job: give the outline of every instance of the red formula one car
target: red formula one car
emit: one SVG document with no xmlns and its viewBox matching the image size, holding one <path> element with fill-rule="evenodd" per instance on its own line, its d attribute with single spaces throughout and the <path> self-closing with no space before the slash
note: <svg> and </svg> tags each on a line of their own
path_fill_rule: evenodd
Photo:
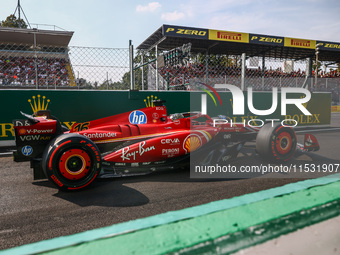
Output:
<svg viewBox="0 0 340 255">
<path fill-rule="evenodd" d="M 98 176 L 123 176 L 149 173 L 161 169 L 167 169 L 184 165 L 189 163 L 190 155 L 200 155 L 195 159 L 206 164 L 234 159 L 246 141 L 256 140 L 256 150 L 263 157 L 269 160 L 286 161 L 292 157 L 296 149 L 307 151 L 316 151 L 319 147 L 314 136 L 309 135 L 305 139 L 305 145 L 298 144 L 295 133 L 292 128 L 270 123 L 258 128 L 241 124 L 219 124 L 211 118 L 198 112 L 167 115 L 167 111 L 163 101 L 157 100 L 154 107 L 149 107 L 83 123 L 73 125 L 71 131 L 64 128 L 58 120 L 50 115 L 50 111 L 40 111 L 33 115 L 23 114 L 25 119 L 13 120 L 17 149 L 14 153 L 14 160 L 18 162 L 25 161 L 31 161 L 35 179 L 47 178 L 61 190 L 75 190 L 84 188 L 94 181 Z"/>
</svg>

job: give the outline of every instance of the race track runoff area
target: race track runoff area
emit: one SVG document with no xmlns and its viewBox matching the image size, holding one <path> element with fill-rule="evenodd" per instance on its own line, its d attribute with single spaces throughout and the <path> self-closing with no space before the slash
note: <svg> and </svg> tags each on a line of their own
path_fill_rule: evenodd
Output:
<svg viewBox="0 0 340 255">
<path fill-rule="evenodd" d="M 96 253 L 103 254 L 109 254 L 114 250 L 121 254 L 164 254 L 168 253 L 187 254 L 200 254 L 208 252 L 212 254 L 229 254 L 269 240 L 276 237 L 286 234 L 336 216 L 340 215 L 340 195 L 338 191 L 340 187 L 339 174 L 295 183 L 279 187 L 225 200 L 218 201 L 207 204 L 145 218 L 65 237 L 61 237 L 4 251 L 7 254 L 33 254 L 37 253 L 60 254 L 73 253 L 92 254 Z M 333 251 L 339 249 L 339 243 L 335 239 L 330 247 Z"/>
</svg>

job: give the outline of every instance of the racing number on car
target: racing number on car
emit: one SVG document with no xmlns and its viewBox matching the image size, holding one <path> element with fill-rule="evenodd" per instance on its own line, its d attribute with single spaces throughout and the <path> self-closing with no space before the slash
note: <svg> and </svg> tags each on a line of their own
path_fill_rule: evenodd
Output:
<svg viewBox="0 0 340 255">
<path fill-rule="evenodd" d="M 79 123 L 75 124 L 74 128 L 73 129 L 78 132 L 81 131 L 90 129 L 89 128 L 89 124 L 91 123 L 87 122 L 83 122 L 85 123 Z"/>
</svg>

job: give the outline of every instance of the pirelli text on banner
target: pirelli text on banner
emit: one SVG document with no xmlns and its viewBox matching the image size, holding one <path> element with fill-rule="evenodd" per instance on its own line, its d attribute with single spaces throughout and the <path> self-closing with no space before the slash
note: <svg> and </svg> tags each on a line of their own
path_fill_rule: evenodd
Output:
<svg viewBox="0 0 340 255">
<path fill-rule="evenodd" d="M 316 45 L 316 41 L 315 40 L 301 39 L 293 38 L 289 38 L 285 37 L 284 46 L 289 47 L 302 48 L 311 49 L 315 49 Z"/>
<path fill-rule="evenodd" d="M 248 33 L 234 32 L 230 31 L 214 30 L 209 30 L 209 40 L 215 40 L 232 42 L 249 43 L 249 35 Z"/>
</svg>

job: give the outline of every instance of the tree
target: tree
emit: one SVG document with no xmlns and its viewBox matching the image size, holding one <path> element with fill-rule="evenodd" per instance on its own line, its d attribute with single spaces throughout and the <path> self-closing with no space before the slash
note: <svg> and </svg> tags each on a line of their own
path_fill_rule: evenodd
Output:
<svg viewBox="0 0 340 255">
<path fill-rule="evenodd" d="M 134 61 L 135 66 L 138 66 L 145 63 L 152 62 L 156 57 L 156 55 L 155 50 L 153 50 L 146 52 L 140 50 L 138 51 L 137 51 Z M 147 65 L 143 65 L 145 66 L 135 69 L 134 73 L 135 79 L 135 88 L 141 90 L 142 88 L 142 68 L 144 71 L 144 89 L 147 89 Z M 142 55 L 143 57 L 143 62 L 142 59 Z"/>
<path fill-rule="evenodd" d="M 237 56 L 223 55 L 216 55 L 212 54 L 208 55 L 200 53 L 193 59 L 193 62 L 204 65 L 208 64 L 208 66 L 219 67 L 224 67 L 237 66 L 239 61 L 239 57 Z"/>
<path fill-rule="evenodd" d="M 23 19 L 19 19 L 13 14 L 9 16 L 5 20 L 0 23 L 1 27 L 5 27 L 22 28 L 27 28 L 27 24 L 26 23 Z"/>
<path fill-rule="evenodd" d="M 155 52 L 154 50 L 149 52 L 137 51 L 136 55 L 134 58 L 134 67 L 139 66 L 155 59 Z M 147 77 L 146 73 L 147 65 L 144 65 L 134 70 L 135 89 L 137 90 L 141 90 L 142 88 L 142 67 L 144 70 L 144 80 L 145 88 L 143 89 L 147 89 Z M 119 85 L 120 86 L 116 85 L 114 89 L 121 89 L 125 90 L 130 88 L 130 71 L 127 71 L 123 76 L 122 80 Z M 143 62 L 142 59 L 142 55 L 143 57 Z"/>
</svg>

